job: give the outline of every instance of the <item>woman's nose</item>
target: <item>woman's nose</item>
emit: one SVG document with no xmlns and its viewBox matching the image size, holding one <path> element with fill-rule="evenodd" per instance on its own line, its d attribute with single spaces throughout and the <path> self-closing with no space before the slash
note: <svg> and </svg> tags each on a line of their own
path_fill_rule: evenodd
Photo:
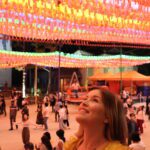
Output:
<svg viewBox="0 0 150 150">
<path fill-rule="evenodd" d="M 88 100 L 84 100 L 82 101 L 82 105 L 88 105 L 89 103 L 89 98 Z"/>
</svg>

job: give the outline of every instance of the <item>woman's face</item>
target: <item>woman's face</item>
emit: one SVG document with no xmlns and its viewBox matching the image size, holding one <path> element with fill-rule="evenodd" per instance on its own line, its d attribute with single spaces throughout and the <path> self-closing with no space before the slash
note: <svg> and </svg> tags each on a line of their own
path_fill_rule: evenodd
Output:
<svg viewBox="0 0 150 150">
<path fill-rule="evenodd" d="M 79 107 L 78 112 L 76 119 L 80 124 L 86 124 L 86 125 L 91 123 L 94 124 L 96 124 L 94 123 L 101 125 L 99 124 L 104 124 L 105 119 L 106 121 L 105 113 L 105 109 L 104 105 L 102 101 L 102 96 L 99 90 L 93 90 L 89 92 L 87 96 L 87 99 L 82 102 Z"/>
<path fill-rule="evenodd" d="M 28 119 L 28 117 L 25 113 L 24 117 L 24 121 L 27 121 Z"/>
</svg>

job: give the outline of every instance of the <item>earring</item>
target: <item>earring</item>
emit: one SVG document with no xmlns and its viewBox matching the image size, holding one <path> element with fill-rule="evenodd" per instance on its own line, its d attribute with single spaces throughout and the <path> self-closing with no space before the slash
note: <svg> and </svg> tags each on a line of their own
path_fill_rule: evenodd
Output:
<svg viewBox="0 0 150 150">
<path fill-rule="evenodd" d="M 105 118 L 104 123 L 108 123 L 108 119 L 106 119 Z"/>
</svg>

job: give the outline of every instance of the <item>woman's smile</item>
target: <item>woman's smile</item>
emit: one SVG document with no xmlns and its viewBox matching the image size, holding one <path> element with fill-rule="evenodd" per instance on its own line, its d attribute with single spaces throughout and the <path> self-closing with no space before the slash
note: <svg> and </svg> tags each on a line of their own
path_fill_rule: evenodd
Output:
<svg viewBox="0 0 150 150">
<path fill-rule="evenodd" d="M 81 113 L 88 113 L 90 112 L 86 109 L 82 107 L 79 107 L 78 112 Z"/>
</svg>

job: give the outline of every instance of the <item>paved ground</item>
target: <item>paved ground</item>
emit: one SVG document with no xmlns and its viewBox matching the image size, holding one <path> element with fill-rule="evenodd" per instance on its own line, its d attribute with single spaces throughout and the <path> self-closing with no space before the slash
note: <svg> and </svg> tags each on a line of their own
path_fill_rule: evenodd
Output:
<svg viewBox="0 0 150 150">
<path fill-rule="evenodd" d="M 21 131 L 22 127 L 20 125 L 18 130 L 9 131 L 8 129 L 10 128 L 9 123 L 9 108 L 7 108 L 7 113 L 8 113 L 7 117 L 5 117 L 2 115 L 0 115 L 0 145 L 2 149 L 3 150 L 23 150 L 23 147 L 21 135 Z M 77 111 L 77 105 L 71 105 L 71 104 L 67 107 L 69 107 L 70 117 L 70 125 L 71 129 L 65 131 L 65 134 L 66 138 L 69 138 L 71 134 L 75 132 L 78 127 L 78 125 L 75 120 L 75 116 Z M 48 121 L 49 123 L 49 130 L 51 134 L 52 138 L 52 144 L 55 145 L 57 140 L 57 137 L 55 133 L 58 128 L 58 123 L 55 123 L 54 118 L 54 114 L 51 113 Z M 44 132 L 42 128 L 37 129 L 33 126 L 30 127 L 31 138 L 31 142 L 35 143 L 33 144 L 38 144 L 43 133 Z M 147 120 L 147 117 L 146 120 L 146 127 L 144 130 L 144 134 L 142 135 L 142 139 L 144 143 L 145 143 L 147 147 L 146 150 L 150 150 L 150 144 L 149 140 L 150 132 L 150 121 Z M 29 106 L 30 112 L 30 120 L 34 122 L 35 122 L 36 118 L 36 105 L 31 105 Z M 21 121 L 21 115 L 20 110 L 17 115 L 17 120 L 18 122 Z M 7 100 L 7 106 L 9 106 L 9 102 Z"/>
</svg>

